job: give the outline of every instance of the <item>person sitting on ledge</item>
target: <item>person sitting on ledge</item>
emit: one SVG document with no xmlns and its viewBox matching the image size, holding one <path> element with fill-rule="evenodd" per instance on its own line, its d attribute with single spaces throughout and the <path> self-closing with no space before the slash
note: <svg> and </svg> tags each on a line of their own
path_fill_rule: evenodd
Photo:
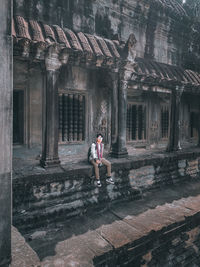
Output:
<svg viewBox="0 0 200 267">
<path fill-rule="evenodd" d="M 94 166 L 95 174 L 97 181 L 97 186 L 100 187 L 101 187 L 101 183 L 99 175 L 99 167 L 103 165 L 103 164 L 106 165 L 107 169 L 107 177 L 106 182 L 112 184 L 114 184 L 114 182 L 111 176 L 111 163 L 103 157 L 104 144 L 102 143 L 103 137 L 103 135 L 99 133 L 96 137 L 96 143 L 92 143 L 91 147 L 91 151 L 90 155 L 89 160 L 93 165 Z"/>
</svg>

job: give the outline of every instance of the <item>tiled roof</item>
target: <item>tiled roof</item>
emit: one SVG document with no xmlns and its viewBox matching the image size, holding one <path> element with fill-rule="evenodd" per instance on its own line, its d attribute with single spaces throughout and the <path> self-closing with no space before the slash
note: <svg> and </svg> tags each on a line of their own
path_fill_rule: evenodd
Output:
<svg viewBox="0 0 200 267">
<path fill-rule="evenodd" d="M 25 39 L 30 41 L 34 43 L 44 43 L 48 44 L 55 43 L 63 45 L 70 50 L 78 51 L 84 53 L 89 53 L 99 57 L 112 58 L 120 58 L 120 54 L 119 54 L 117 45 L 114 41 L 99 37 L 94 35 L 87 34 L 81 33 L 83 32 L 76 33 L 71 30 L 66 28 L 62 28 L 56 25 L 51 26 L 34 20 L 27 20 L 20 16 L 16 16 L 13 20 L 12 30 L 14 38 L 18 39 Z"/>
<path fill-rule="evenodd" d="M 200 86 L 200 74 L 191 70 L 184 69 L 181 67 L 166 64 L 140 58 L 136 58 L 136 63 L 137 63 L 134 70 L 134 74 L 132 80 L 143 80 L 154 82 L 154 81 L 161 82 L 178 82 L 186 85 L 189 84 L 196 86 Z"/>
</svg>

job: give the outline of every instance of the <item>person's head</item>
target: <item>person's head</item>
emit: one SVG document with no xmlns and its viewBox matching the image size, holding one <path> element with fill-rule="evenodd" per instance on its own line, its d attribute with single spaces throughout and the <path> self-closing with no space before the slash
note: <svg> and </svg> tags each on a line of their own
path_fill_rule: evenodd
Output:
<svg viewBox="0 0 200 267">
<path fill-rule="evenodd" d="M 96 139 L 97 143 L 101 143 L 103 139 L 103 135 L 100 133 L 98 133 L 96 137 Z"/>
</svg>

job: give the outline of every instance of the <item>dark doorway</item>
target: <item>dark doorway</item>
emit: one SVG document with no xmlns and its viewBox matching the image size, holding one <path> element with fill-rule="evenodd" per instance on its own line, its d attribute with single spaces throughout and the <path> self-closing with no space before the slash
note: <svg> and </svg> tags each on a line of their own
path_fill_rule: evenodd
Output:
<svg viewBox="0 0 200 267">
<path fill-rule="evenodd" d="M 24 92 L 20 90 L 18 91 L 14 91 L 13 96 L 13 143 L 16 144 L 23 144 L 24 138 Z"/>
</svg>

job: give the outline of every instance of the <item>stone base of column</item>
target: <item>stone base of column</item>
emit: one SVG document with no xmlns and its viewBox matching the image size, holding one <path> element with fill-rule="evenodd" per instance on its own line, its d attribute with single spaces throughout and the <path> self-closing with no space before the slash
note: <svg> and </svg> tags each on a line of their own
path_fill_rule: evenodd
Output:
<svg viewBox="0 0 200 267">
<path fill-rule="evenodd" d="M 120 151 L 116 150 L 113 150 L 110 152 L 110 156 L 116 158 L 126 158 L 128 155 L 127 149 L 124 149 Z"/>
<path fill-rule="evenodd" d="M 60 161 L 59 158 L 56 158 L 52 159 L 42 159 L 40 160 L 40 164 L 43 168 L 47 168 L 56 167 L 60 165 Z"/>
</svg>

